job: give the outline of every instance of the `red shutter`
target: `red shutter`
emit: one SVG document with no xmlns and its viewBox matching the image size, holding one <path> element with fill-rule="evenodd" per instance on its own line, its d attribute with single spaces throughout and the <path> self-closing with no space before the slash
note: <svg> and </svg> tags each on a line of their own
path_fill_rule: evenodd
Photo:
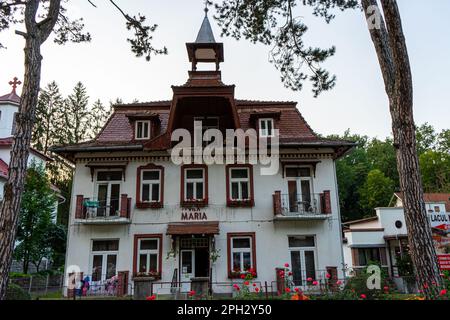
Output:
<svg viewBox="0 0 450 320">
<path fill-rule="evenodd" d="M 282 213 L 281 202 L 281 191 L 275 191 L 275 193 L 273 196 L 274 216 L 275 215 L 279 215 Z"/>
<path fill-rule="evenodd" d="M 83 195 L 77 195 L 76 198 L 75 219 L 82 219 L 84 218 L 83 209 Z"/>
<path fill-rule="evenodd" d="M 127 218 L 128 218 L 128 199 L 127 194 L 123 194 L 121 195 L 120 206 L 120 217 Z"/>
<path fill-rule="evenodd" d="M 330 191 L 328 190 L 326 190 L 323 192 L 324 196 L 324 214 L 331 214 L 331 200 Z"/>
</svg>

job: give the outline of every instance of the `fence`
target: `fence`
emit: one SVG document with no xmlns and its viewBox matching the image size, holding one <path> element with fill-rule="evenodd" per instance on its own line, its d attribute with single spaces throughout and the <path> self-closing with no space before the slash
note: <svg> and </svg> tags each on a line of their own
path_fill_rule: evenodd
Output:
<svg viewBox="0 0 450 320">
<path fill-rule="evenodd" d="M 61 292 L 64 285 L 64 275 L 47 275 L 45 276 L 33 276 L 21 278 L 10 278 L 9 283 L 16 285 L 20 287 L 24 290 L 31 294 L 31 293 L 44 295 L 51 292 Z"/>
</svg>

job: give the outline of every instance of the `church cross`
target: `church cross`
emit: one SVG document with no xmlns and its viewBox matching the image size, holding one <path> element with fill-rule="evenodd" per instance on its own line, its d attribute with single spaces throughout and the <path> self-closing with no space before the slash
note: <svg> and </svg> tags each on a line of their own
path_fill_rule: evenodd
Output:
<svg viewBox="0 0 450 320">
<path fill-rule="evenodd" d="M 9 85 L 11 85 L 13 89 L 12 92 L 15 93 L 16 93 L 16 90 L 17 86 L 22 84 L 22 82 L 16 77 L 14 77 L 12 81 L 9 82 Z"/>
</svg>

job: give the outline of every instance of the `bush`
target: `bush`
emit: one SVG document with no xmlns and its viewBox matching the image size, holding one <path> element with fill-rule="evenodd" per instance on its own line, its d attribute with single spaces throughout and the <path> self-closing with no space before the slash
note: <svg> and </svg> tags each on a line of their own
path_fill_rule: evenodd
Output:
<svg viewBox="0 0 450 320">
<path fill-rule="evenodd" d="M 27 291 L 23 289 L 20 286 L 10 283 L 7 289 L 6 296 L 6 300 L 31 300 L 31 296 L 30 295 Z"/>
<path fill-rule="evenodd" d="M 10 272 L 9 274 L 9 278 L 12 279 L 18 279 L 27 278 L 32 277 L 30 276 L 32 275 L 23 273 L 17 272 Z"/>
<path fill-rule="evenodd" d="M 380 267 L 381 273 L 380 278 L 380 289 L 369 289 L 367 285 L 367 280 L 372 274 L 367 272 L 368 267 L 366 267 L 355 275 L 349 278 L 344 290 L 346 293 L 350 292 L 350 296 L 356 293 L 359 298 L 362 295 L 364 295 L 365 299 L 374 299 L 378 297 L 387 291 L 388 292 L 392 291 L 393 287 L 389 282 L 385 270 L 379 266 L 377 262 L 369 262 L 369 266 L 372 265 L 376 265 Z M 387 288 L 387 290 L 384 289 Z"/>
</svg>

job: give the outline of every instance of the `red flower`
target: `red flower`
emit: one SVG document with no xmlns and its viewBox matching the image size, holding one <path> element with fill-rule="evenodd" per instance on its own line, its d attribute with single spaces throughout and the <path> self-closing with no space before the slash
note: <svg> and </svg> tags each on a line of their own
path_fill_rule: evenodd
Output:
<svg viewBox="0 0 450 320">
<path fill-rule="evenodd" d="M 338 280 L 336 283 L 336 285 L 341 285 L 342 283 L 342 281 Z"/>
<path fill-rule="evenodd" d="M 312 282 L 314 280 L 310 277 L 308 278 L 307 279 L 308 282 Z"/>
<path fill-rule="evenodd" d="M 243 279 L 245 279 L 246 275 L 245 274 L 241 274 L 240 278 Z"/>
<path fill-rule="evenodd" d="M 285 287 L 285 292 L 288 293 L 292 292 L 291 291 L 291 289 L 287 287 L 286 289 Z"/>
<path fill-rule="evenodd" d="M 368 297 L 364 294 L 361 294 L 360 297 L 361 299 L 365 299 Z"/>
<path fill-rule="evenodd" d="M 253 286 L 256 287 L 256 283 L 253 283 Z"/>
<path fill-rule="evenodd" d="M 314 286 L 318 285 L 318 282 L 317 281 L 313 281 L 312 283 Z"/>
<path fill-rule="evenodd" d="M 190 291 L 189 291 L 188 295 L 192 297 L 193 296 L 197 293 L 193 290 L 192 290 Z"/>
<path fill-rule="evenodd" d="M 288 275 L 291 276 L 292 276 L 292 272 L 289 272 Z"/>
<path fill-rule="evenodd" d="M 282 270 L 279 272 L 280 276 L 284 275 L 286 273 Z"/>
<path fill-rule="evenodd" d="M 383 290 L 384 288 L 384 291 L 387 291 L 385 292 L 389 291 L 389 287 L 388 286 L 384 286 Z"/>
<path fill-rule="evenodd" d="M 248 286 L 249 285 L 249 281 L 245 281 L 244 284 L 244 285 Z"/>
<path fill-rule="evenodd" d="M 289 263 L 285 263 L 284 266 L 287 268 L 289 268 Z"/>
<path fill-rule="evenodd" d="M 147 301 L 151 301 L 156 299 L 156 296 L 154 295 L 150 296 L 147 296 L 146 299 Z"/>
<path fill-rule="evenodd" d="M 440 296 L 443 296 L 447 294 L 447 290 L 446 289 L 442 289 L 440 292 Z"/>
<path fill-rule="evenodd" d="M 298 289 L 297 287 L 293 290 L 298 293 L 300 291 L 299 288 Z"/>
<path fill-rule="evenodd" d="M 428 288 L 428 284 L 426 282 L 423 286 L 424 289 L 427 289 Z"/>
<path fill-rule="evenodd" d="M 233 284 L 233 286 L 235 289 L 239 289 L 239 286 L 237 284 Z"/>
<path fill-rule="evenodd" d="M 257 293 L 259 292 L 259 288 L 256 287 L 255 290 L 256 294 Z"/>
<path fill-rule="evenodd" d="M 331 277 L 331 276 L 328 272 L 326 275 L 327 280 L 328 279 L 332 278 Z"/>
</svg>

